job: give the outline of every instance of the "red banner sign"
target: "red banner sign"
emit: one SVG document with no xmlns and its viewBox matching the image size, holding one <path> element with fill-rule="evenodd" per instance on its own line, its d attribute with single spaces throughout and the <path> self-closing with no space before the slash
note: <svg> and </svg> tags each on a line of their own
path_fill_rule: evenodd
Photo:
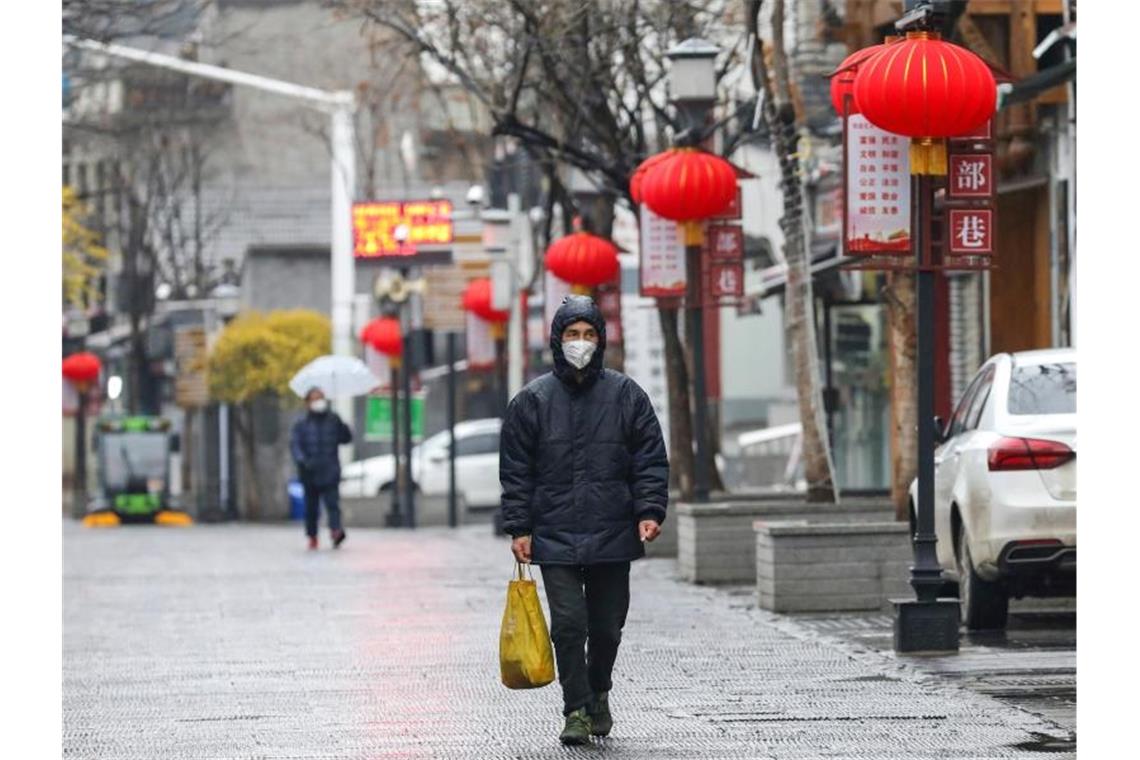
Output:
<svg viewBox="0 0 1140 760">
<path fill-rule="evenodd" d="M 948 233 L 948 252 L 953 255 L 988 255 L 993 253 L 994 235 L 994 211 L 986 208 L 954 208 L 947 211 Z"/>
<path fill-rule="evenodd" d="M 985 200 L 993 197 L 994 185 L 993 155 L 988 153 L 952 154 L 948 158 L 949 167 L 947 192 L 950 199 L 976 199 Z"/>
<path fill-rule="evenodd" d="M 704 254 L 715 261 L 736 262 L 742 261 L 744 252 L 744 236 L 741 226 L 734 224 L 709 224 L 706 230 Z"/>
</svg>

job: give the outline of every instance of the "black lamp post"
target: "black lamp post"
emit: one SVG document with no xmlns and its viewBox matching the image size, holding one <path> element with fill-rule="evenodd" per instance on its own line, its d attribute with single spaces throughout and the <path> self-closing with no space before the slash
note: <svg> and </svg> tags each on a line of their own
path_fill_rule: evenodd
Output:
<svg viewBox="0 0 1140 760">
<path fill-rule="evenodd" d="M 912 224 L 916 275 L 917 397 L 918 428 L 916 529 L 913 537 L 914 557 L 910 581 L 917 598 L 895 601 L 894 648 L 899 652 L 958 651 L 959 603 L 956 598 L 938 598 L 943 581 L 936 551 L 937 539 L 934 524 L 934 452 L 936 441 L 934 422 L 934 356 L 935 352 L 934 271 L 941 263 L 941 250 L 931 243 L 931 222 L 933 199 L 933 180 L 929 173 L 912 174 Z M 945 14 L 947 3 L 917 2 L 907 2 L 907 13 L 895 25 L 899 32 L 934 29 Z"/>
<path fill-rule="evenodd" d="M 708 502 L 710 488 L 706 460 L 708 448 L 708 424 L 703 336 L 703 309 L 701 269 L 701 245 L 686 238 L 686 264 L 685 329 L 687 341 L 691 347 L 692 373 L 691 389 L 695 446 L 693 499 L 697 502 Z M 671 97 L 690 135 L 700 135 L 709 119 L 716 96 L 715 60 L 720 48 L 705 40 L 691 38 L 680 43 L 666 53 L 671 62 L 670 83 Z"/>
</svg>

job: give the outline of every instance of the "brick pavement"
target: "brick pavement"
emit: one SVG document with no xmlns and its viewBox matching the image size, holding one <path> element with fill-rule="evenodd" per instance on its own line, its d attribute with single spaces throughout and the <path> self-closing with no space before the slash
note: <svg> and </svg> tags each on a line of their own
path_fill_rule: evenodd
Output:
<svg viewBox="0 0 1140 760">
<path fill-rule="evenodd" d="M 342 551 L 304 552 L 300 529 L 292 526 L 198 526 L 183 530 L 136 526 L 95 532 L 68 523 L 64 532 L 64 757 L 109 760 L 343 758 L 1029 758 L 1057 728 L 1028 713 L 782 617 L 755 609 L 752 598 L 679 583 L 672 560 L 645 560 L 634 565 L 633 602 L 615 675 L 613 736 L 585 748 L 559 747 L 560 693 L 557 686 L 513 693 L 497 683 L 497 639 L 506 583 L 512 568 L 506 539 L 490 537 L 487 526 L 416 531 L 354 530 Z"/>
</svg>

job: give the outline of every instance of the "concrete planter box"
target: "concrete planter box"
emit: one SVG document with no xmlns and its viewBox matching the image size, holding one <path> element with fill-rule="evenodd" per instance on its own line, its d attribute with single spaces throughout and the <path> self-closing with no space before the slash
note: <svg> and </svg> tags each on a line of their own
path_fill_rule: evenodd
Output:
<svg viewBox="0 0 1140 760">
<path fill-rule="evenodd" d="M 805 520 L 783 521 L 756 520 L 754 524 L 756 582 L 759 607 L 763 609 L 781 612 L 890 610 L 889 598 L 912 596 L 909 568 L 913 562 L 908 523 L 895 521 L 811 523 Z"/>
<path fill-rule="evenodd" d="M 341 498 L 342 518 L 347 530 L 353 527 L 386 527 L 386 517 L 391 509 L 391 501 L 389 495 L 383 497 Z M 415 502 L 417 527 L 448 526 L 448 496 L 428 496 L 418 494 Z M 487 520 L 469 519 L 462 494 L 458 500 L 458 516 L 460 525 L 472 522 L 482 522 Z"/>
<path fill-rule="evenodd" d="M 685 580 L 696 583 L 752 583 L 756 581 L 756 539 L 752 524 L 757 520 L 767 521 L 785 519 L 805 520 L 809 522 L 889 521 L 894 519 L 894 509 L 886 498 L 849 497 L 839 505 L 810 503 L 802 499 L 781 494 L 698 504 L 684 502 L 677 505 L 673 517 L 677 523 L 677 556 L 680 575 Z"/>
</svg>

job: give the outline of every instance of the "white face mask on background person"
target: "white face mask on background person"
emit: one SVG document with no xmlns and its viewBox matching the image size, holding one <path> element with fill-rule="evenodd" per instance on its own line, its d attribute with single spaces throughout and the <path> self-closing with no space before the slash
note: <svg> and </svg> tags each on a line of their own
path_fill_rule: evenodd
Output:
<svg viewBox="0 0 1140 760">
<path fill-rule="evenodd" d="M 573 340 L 562 343 L 562 348 L 564 356 L 571 365 L 580 370 L 586 367 L 590 362 L 596 350 L 597 346 L 595 342 L 587 340 Z"/>
<path fill-rule="evenodd" d="M 315 413 L 322 413 L 328 411 L 329 403 L 327 399 L 321 398 L 323 399 L 316 399 L 310 402 L 308 406 L 311 411 Z"/>
</svg>

